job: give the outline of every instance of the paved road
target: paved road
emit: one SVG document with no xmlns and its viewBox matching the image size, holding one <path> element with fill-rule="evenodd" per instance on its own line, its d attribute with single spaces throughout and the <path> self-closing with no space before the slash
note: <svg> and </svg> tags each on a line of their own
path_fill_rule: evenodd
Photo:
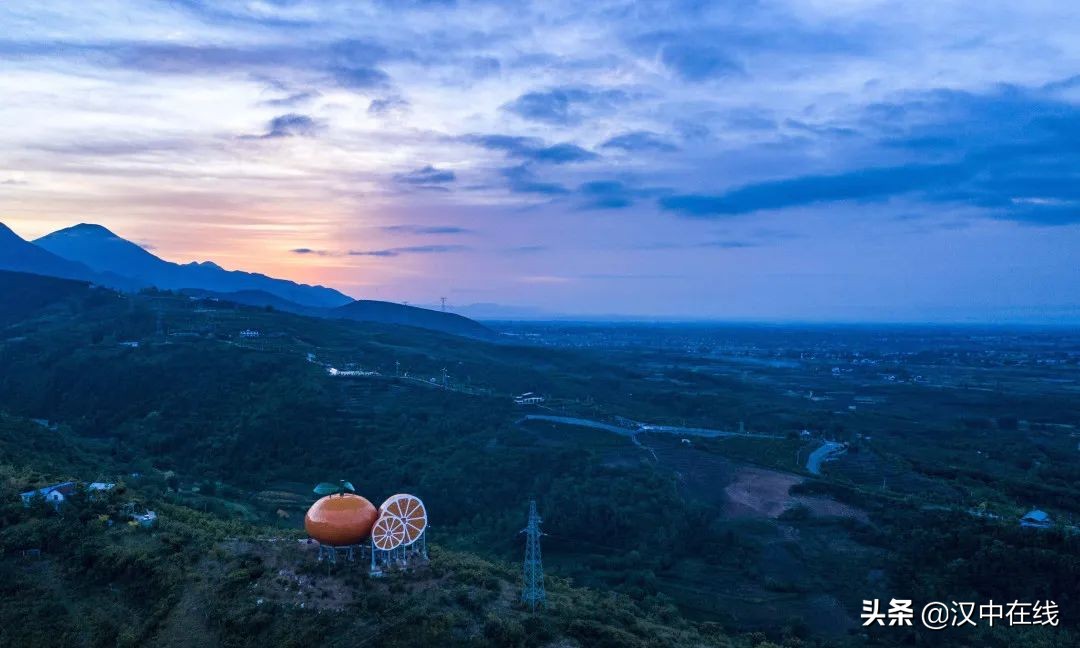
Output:
<svg viewBox="0 0 1080 648">
<path fill-rule="evenodd" d="M 843 444 L 829 441 L 825 441 L 824 444 L 811 453 L 807 459 L 806 468 L 811 474 L 820 475 L 821 464 L 825 461 L 831 460 L 837 458 L 845 452 Z"/>
<path fill-rule="evenodd" d="M 713 438 L 740 437 L 779 439 L 784 438 L 776 435 L 748 434 L 700 428 L 691 428 L 640 424 L 636 427 L 623 427 L 592 420 L 572 417 L 545 415 L 530 415 L 523 416 L 521 421 L 536 420 L 599 429 L 626 436 L 633 436 L 639 433 L 659 433 L 683 436 L 693 436 Z"/>
<path fill-rule="evenodd" d="M 637 430 L 580 418 L 546 415 L 534 415 L 530 414 L 523 417 L 519 422 L 534 420 L 598 429 L 626 436 L 633 436 Z"/>
</svg>

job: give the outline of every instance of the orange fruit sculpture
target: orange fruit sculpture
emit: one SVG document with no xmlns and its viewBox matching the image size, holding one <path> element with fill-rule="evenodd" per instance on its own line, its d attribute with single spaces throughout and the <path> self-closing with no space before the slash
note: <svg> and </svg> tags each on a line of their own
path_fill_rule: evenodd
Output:
<svg viewBox="0 0 1080 648">
<path fill-rule="evenodd" d="M 310 536 L 322 544 L 333 546 L 340 546 L 358 544 L 369 536 L 372 528 L 379 516 L 379 512 L 372 503 L 365 498 L 352 493 L 326 495 L 314 503 L 305 515 L 305 529 Z"/>
</svg>

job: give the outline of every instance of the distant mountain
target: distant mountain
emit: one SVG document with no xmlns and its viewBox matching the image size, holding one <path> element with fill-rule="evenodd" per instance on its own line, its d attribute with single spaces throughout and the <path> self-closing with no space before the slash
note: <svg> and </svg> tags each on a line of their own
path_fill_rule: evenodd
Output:
<svg viewBox="0 0 1080 648">
<path fill-rule="evenodd" d="M 72 279 L 92 280 L 94 272 L 86 265 L 68 260 L 41 248 L 21 238 L 6 226 L 0 222 L 0 269 L 5 270 Z"/>
<path fill-rule="evenodd" d="M 494 331 L 473 320 L 456 314 L 403 305 L 389 302 L 366 300 L 359 300 L 329 311 L 328 317 L 410 326 L 434 330 L 456 335 L 480 339 L 494 339 L 497 335 Z"/>
<path fill-rule="evenodd" d="M 225 293 L 248 291 L 261 291 L 303 306 L 333 308 L 350 303 L 351 298 L 335 290 L 321 286 L 312 286 L 242 271 L 228 271 L 211 262 L 179 264 L 163 260 L 136 244 L 122 238 L 100 225 L 81 224 L 52 233 L 34 241 L 37 246 L 67 260 L 80 263 L 93 270 L 127 277 L 145 286 L 154 286 L 163 290 L 201 289 Z"/>
<path fill-rule="evenodd" d="M 29 243 L 0 223 L 0 269 L 87 281 L 127 291 L 148 287 L 177 291 L 192 296 L 216 299 L 258 307 L 270 306 L 278 310 L 311 316 L 410 326 L 479 339 L 493 339 L 497 334 L 483 325 L 460 315 L 380 301 L 355 301 L 338 291 L 320 286 L 311 286 L 241 271 L 228 271 L 211 262 L 178 264 L 163 260 L 137 245 L 118 236 L 100 225 L 82 224 L 55 232 Z"/>
<path fill-rule="evenodd" d="M 186 289 L 179 292 L 194 297 L 217 300 L 256 307 L 272 307 L 279 311 L 330 319 L 344 319 L 385 324 L 410 326 L 478 339 L 492 339 L 498 336 L 496 332 L 470 319 L 456 314 L 380 301 L 360 300 L 332 310 L 301 305 L 262 291 L 242 291 L 222 293 L 198 289 Z"/>
</svg>

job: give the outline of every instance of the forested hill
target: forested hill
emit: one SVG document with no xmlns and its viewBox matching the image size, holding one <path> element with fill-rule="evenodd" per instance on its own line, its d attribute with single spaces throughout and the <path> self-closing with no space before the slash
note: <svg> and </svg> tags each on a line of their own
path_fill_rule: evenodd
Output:
<svg viewBox="0 0 1080 648">
<path fill-rule="evenodd" d="M 1080 579 L 1080 537 L 1058 529 L 1032 535 L 1014 524 L 966 513 L 979 500 L 1008 511 L 1044 495 L 1015 470 L 991 482 L 975 470 L 939 475 L 917 467 L 890 478 L 903 492 L 843 479 L 811 478 L 794 462 L 811 447 L 795 434 L 712 439 L 643 433 L 635 436 L 525 422 L 513 395 L 538 391 L 552 410 L 619 423 L 618 415 L 643 421 L 719 428 L 749 410 L 775 430 L 811 428 L 829 419 L 812 400 L 779 396 L 774 384 L 716 372 L 671 368 L 680 355 L 523 347 L 489 343 L 410 327 L 313 317 L 163 292 L 123 295 L 78 282 L 3 275 L 0 287 L 0 576 L 0 646 L 161 645 L 747 646 L 947 645 L 1030 646 L 1070 645 L 1074 628 L 1004 629 L 957 636 L 898 629 L 866 639 L 857 622 L 862 597 L 897 595 L 928 600 L 964 595 L 965 600 L 1058 598 L 1062 619 L 1080 619 L 1080 600 L 1066 596 Z M 297 542 L 314 483 L 347 478 L 373 503 L 399 492 L 415 493 L 427 503 L 434 551 L 431 569 L 376 582 L 355 565 L 329 569 Z M 525 511 L 534 497 L 541 511 L 551 609 L 534 618 L 517 604 Z M 18 493 L 65 480 L 114 481 L 120 486 L 103 501 L 77 500 L 62 516 L 42 507 L 23 508 Z M 161 515 L 157 529 L 134 530 L 120 512 L 129 503 Z M 856 459 L 909 467 L 914 461 L 852 445 Z M 954 445 L 962 438 L 935 427 L 918 438 L 928 453 L 939 436 Z M 1025 449 L 1023 434 L 996 429 L 995 440 Z M 1060 511 L 1072 511 L 1068 487 L 1055 486 Z M 899 415 L 861 422 L 895 426 Z"/>
<path fill-rule="evenodd" d="M 0 292 L 5 316 L 0 341 L 0 645 L 32 647 L 84 645 L 379 646 L 753 646 L 751 637 L 734 638 L 716 625 L 688 621 L 669 601 L 579 588 L 556 576 L 548 579 L 549 608 L 537 617 L 519 605 L 518 535 L 529 496 L 540 490 L 582 488 L 603 477 L 582 453 L 537 448 L 513 425 L 511 406 L 495 399 L 411 385 L 408 381 L 336 382 L 321 362 L 386 367 L 397 359 L 415 373 L 435 372 L 446 362 L 431 355 L 451 338 L 416 329 L 307 318 L 267 310 L 201 302 L 165 293 L 125 296 L 76 282 L 5 276 Z M 369 579 L 363 564 L 320 565 L 301 539 L 300 523 L 315 481 L 347 476 L 375 502 L 399 490 L 420 493 L 432 512 L 431 565 L 409 574 Z M 23 508 L 18 493 L 65 480 L 117 482 L 105 497 L 72 496 L 59 515 L 44 504 Z M 159 526 L 149 530 L 126 524 L 125 505 L 158 512 Z M 659 488 L 659 499 L 637 503 L 639 517 L 674 494 L 644 471 L 640 488 Z M 498 347 L 467 341 L 454 352 L 483 363 Z M 241 338 L 240 329 L 259 329 L 259 338 Z M 566 515 L 589 516 L 586 508 Z"/>
<path fill-rule="evenodd" d="M 0 324 L 13 323 L 26 318 L 52 305 L 77 297 L 87 297 L 96 292 L 88 282 L 76 281 L 41 275 L 4 271 L 0 270 Z"/>
<path fill-rule="evenodd" d="M 480 339 L 493 339 L 497 336 L 491 329 L 473 320 L 456 314 L 380 301 L 366 300 L 359 300 L 329 311 L 328 316 L 363 321 L 403 325 L 434 330 L 455 335 Z"/>
</svg>

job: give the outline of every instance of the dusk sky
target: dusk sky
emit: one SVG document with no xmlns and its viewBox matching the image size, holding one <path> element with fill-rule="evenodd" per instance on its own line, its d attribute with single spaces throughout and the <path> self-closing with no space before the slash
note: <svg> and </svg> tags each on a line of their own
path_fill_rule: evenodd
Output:
<svg viewBox="0 0 1080 648">
<path fill-rule="evenodd" d="M 444 295 L 453 306 L 486 303 L 534 309 L 536 313 L 718 319 L 1080 322 L 1080 3 L 1063 1 L 986 2 L 831 0 L 776 2 L 339 2 L 194 0 L 61 2 L 16 0 L 0 3 L 0 220 L 28 240 L 79 222 L 96 222 L 172 261 L 215 260 L 219 265 L 332 286 L 356 297 L 434 305 Z"/>
</svg>

